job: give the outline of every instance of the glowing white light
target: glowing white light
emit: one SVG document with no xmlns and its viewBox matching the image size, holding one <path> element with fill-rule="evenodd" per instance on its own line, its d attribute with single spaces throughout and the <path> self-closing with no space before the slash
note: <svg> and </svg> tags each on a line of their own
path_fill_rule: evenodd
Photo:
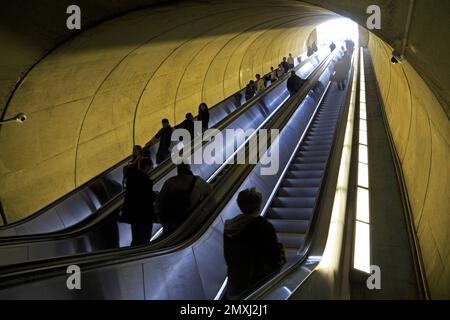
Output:
<svg viewBox="0 0 450 320">
<path fill-rule="evenodd" d="M 368 165 L 360 162 L 359 164 L 358 162 L 358 185 L 365 188 L 368 188 Z"/>
<path fill-rule="evenodd" d="M 370 274 L 370 229 L 369 224 L 360 221 L 356 221 L 355 239 L 354 262 L 354 268 L 365 272 Z"/>
<path fill-rule="evenodd" d="M 337 42 L 343 41 L 348 38 L 352 39 L 356 44 L 359 38 L 358 33 L 358 28 L 357 24 L 349 19 L 341 18 L 331 20 L 322 24 L 317 27 L 317 46 L 325 45 L 329 45 L 333 41 L 337 44 Z"/>
<path fill-rule="evenodd" d="M 357 190 L 357 220 L 362 221 L 360 222 L 370 223 L 369 218 L 369 194 L 368 190 L 364 188 L 358 187 Z"/>
</svg>

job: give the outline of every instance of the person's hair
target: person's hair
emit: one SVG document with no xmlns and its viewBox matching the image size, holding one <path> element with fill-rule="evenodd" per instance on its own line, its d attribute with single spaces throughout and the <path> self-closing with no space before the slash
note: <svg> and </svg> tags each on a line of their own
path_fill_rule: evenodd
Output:
<svg viewBox="0 0 450 320">
<path fill-rule="evenodd" d="M 289 56 L 292 56 L 292 53 L 289 53 Z"/>
<path fill-rule="evenodd" d="M 150 158 L 146 157 L 144 157 L 139 160 L 138 166 L 140 170 L 144 170 L 150 167 L 151 166 L 151 162 Z"/>
<path fill-rule="evenodd" d="M 283 61 L 287 59 L 286 57 L 283 57 Z"/>
<path fill-rule="evenodd" d="M 256 189 L 254 188 L 249 188 L 251 189 L 247 189 L 240 192 L 237 199 L 237 203 L 239 207 L 243 214 L 251 214 L 259 212 L 260 210 L 262 200 L 262 196 L 260 192 L 256 191 Z"/>
<path fill-rule="evenodd" d="M 200 102 L 199 109 L 200 111 L 202 107 L 203 106 L 204 106 L 206 111 L 207 109 L 208 111 L 208 107 L 206 103 L 202 102 L 201 104 Z"/>
<path fill-rule="evenodd" d="M 256 74 L 256 78 L 260 78 L 261 77 L 260 74 Z"/>
<path fill-rule="evenodd" d="M 133 148 L 133 156 L 136 149 L 139 153 L 140 154 L 142 154 L 143 151 L 141 146 L 139 145 L 134 145 Z"/>
<path fill-rule="evenodd" d="M 187 174 L 191 175 L 193 174 L 191 170 L 189 165 L 184 163 L 179 163 L 181 164 L 177 165 L 177 173 L 178 175 Z"/>
<path fill-rule="evenodd" d="M 167 123 L 165 124 L 169 124 L 169 120 L 167 118 L 163 118 L 165 119 L 162 119 L 161 123 L 162 121 L 162 124 Z"/>
<path fill-rule="evenodd" d="M 194 118 L 192 114 L 193 113 L 187 113 L 185 117 L 186 119 L 191 120 Z"/>
</svg>

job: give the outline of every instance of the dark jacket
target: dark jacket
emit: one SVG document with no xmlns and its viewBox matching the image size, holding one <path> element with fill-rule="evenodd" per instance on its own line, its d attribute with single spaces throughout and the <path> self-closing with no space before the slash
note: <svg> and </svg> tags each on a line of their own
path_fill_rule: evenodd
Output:
<svg viewBox="0 0 450 320">
<path fill-rule="evenodd" d="M 334 68 L 335 73 L 334 76 L 334 80 L 337 81 L 342 81 L 346 80 L 348 71 L 348 64 L 346 60 L 344 59 L 343 59 L 336 63 L 336 64 Z"/>
<path fill-rule="evenodd" d="M 288 91 L 292 94 L 298 92 L 302 86 L 304 82 L 305 81 L 298 76 L 297 75 L 293 76 L 291 75 L 287 82 L 287 87 Z"/>
<path fill-rule="evenodd" d="M 161 128 L 158 132 L 155 137 L 160 139 L 159 144 L 158 151 L 162 151 L 162 150 L 166 151 L 169 150 L 171 143 L 171 138 L 173 130 L 173 128 L 169 126 L 165 128 Z"/>
<path fill-rule="evenodd" d="M 143 223 L 150 223 L 154 221 L 154 209 L 153 205 L 154 201 L 153 186 L 153 182 L 148 175 L 137 169 L 136 166 L 129 166 L 127 173 L 127 180 L 124 203 L 122 213 L 121 221 L 132 224 Z"/>
<path fill-rule="evenodd" d="M 230 297 L 238 295 L 274 271 L 282 265 L 281 257 L 284 257 L 282 246 L 279 245 L 275 230 L 271 223 L 264 218 L 258 215 L 253 215 L 241 214 L 236 217 L 225 222 L 224 235 L 224 254 L 228 269 L 228 280 L 227 295 Z"/>
<path fill-rule="evenodd" d="M 291 69 L 290 68 L 289 63 L 287 61 L 283 61 L 281 64 L 283 67 L 286 73 L 287 72 Z"/>
<path fill-rule="evenodd" d="M 183 122 L 175 127 L 177 129 L 184 129 L 188 131 L 191 137 L 191 140 L 195 137 L 194 132 L 195 128 L 194 123 L 194 121 L 186 119 Z"/>
<path fill-rule="evenodd" d="M 207 129 L 208 128 L 209 120 L 210 114 L 209 116 L 209 111 L 208 109 L 202 110 L 200 108 L 198 116 L 198 120 L 202 122 L 202 127 L 203 129 Z"/>
<path fill-rule="evenodd" d="M 252 98 L 255 94 L 255 89 L 254 85 L 248 84 L 247 84 L 245 92 L 245 96 L 246 100 L 247 101 Z"/>
</svg>

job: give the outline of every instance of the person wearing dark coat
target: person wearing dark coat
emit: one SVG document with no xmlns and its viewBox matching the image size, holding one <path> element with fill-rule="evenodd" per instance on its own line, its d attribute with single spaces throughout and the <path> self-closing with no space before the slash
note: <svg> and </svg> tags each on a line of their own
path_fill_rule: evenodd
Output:
<svg viewBox="0 0 450 320">
<path fill-rule="evenodd" d="M 331 52 L 333 52 L 336 48 L 336 46 L 334 42 L 331 42 L 330 46 L 329 47 Z"/>
<path fill-rule="evenodd" d="M 192 114 L 193 113 L 187 113 L 185 116 L 185 120 L 180 124 L 176 126 L 175 125 L 175 129 L 184 129 L 188 131 L 190 135 L 191 139 L 191 142 L 195 137 L 195 129 L 194 118 Z"/>
<path fill-rule="evenodd" d="M 202 128 L 203 130 L 207 130 L 209 126 L 209 119 L 210 117 L 208 107 L 206 104 L 207 103 L 202 103 L 199 105 L 198 114 L 198 120 L 202 122 Z M 239 100 L 240 102 L 240 97 Z"/>
<path fill-rule="evenodd" d="M 247 84 L 245 91 L 245 95 L 246 101 L 247 101 L 254 97 L 256 91 L 255 90 L 255 84 L 253 80 L 249 80 L 251 81 Z"/>
<path fill-rule="evenodd" d="M 300 89 L 302 86 L 304 82 L 304 80 L 298 76 L 296 74 L 294 70 L 293 72 L 292 70 L 291 75 L 287 82 L 287 88 L 291 96 L 295 95 Z"/>
<path fill-rule="evenodd" d="M 127 184 L 125 192 L 124 204 L 122 211 L 121 222 L 129 223 L 131 225 L 132 239 L 131 246 L 133 246 L 148 243 L 151 237 L 154 218 L 154 204 L 153 182 L 148 175 L 148 172 L 150 168 L 150 160 L 147 158 L 143 158 L 134 166 L 130 166 L 127 173 Z"/>
<path fill-rule="evenodd" d="M 282 246 L 278 241 L 276 233 L 274 228 L 270 222 L 259 214 L 262 199 L 261 194 L 253 188 L 239 192 L 237 203 L 243 213 L 230 220 L 225 221 L 224 234 L 224 256 L 228 267 L 227 272 L 228 277 L 227 290 L 226 294 L 228 299 L 236 298 L 241 294 L 261 280 L 275 271 L 285 263 L 284 250 Z"/>
<path fill-rule="evenodd" d="M 159 139 L 159 144 L 156 156 L 156 163 L 159 164 L 163 161 L 170 156 L 170 152 L 171 138 L 173 130 L 173 128 L 171 127 L 168 119 L 163 119 L 162 122 L 162 126 L 163 126 L 158 132 L 155 137 L 155 138 Z"/>
<path fill-rule="evenodd" d="M 341 60 L 337 62 L 334 68 L 334 72 L 333 79 L 336 83 L 337 81 L 337 86 L 339 91 L 343 91 L 345 90 L 348 68 L 348 63 L 346 59 L 342 58 Z"/>
<path fill-rule="evenodd" d="M 282 65 L 285 72 L 286 74 L 290 69 L 290 67 L 286 57 L 283 57 L 283 61 L 281 62 L 281 66 Z"/>
</svg>

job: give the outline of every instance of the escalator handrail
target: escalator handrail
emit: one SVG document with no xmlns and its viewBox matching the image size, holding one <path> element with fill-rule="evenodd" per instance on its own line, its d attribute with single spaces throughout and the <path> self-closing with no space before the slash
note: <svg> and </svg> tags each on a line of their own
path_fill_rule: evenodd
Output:
<svg viewBox="0 0 450 320">
<path fill-rule="evenodd" d="M 110 173 L 129 162 L 131 158 L 130 155 L 113 166 L 92 178 L 61 197 L 30 215 L 20 220 L 0 226 L 0 231 L 3 230 L 13 228 L 25 223 L 36 218 L 42 214 L 48 211 L 82 190 L 89 187 L 104 176 Z M 287 72 L 283 77 L 278 79 L 278 81 L 270 85 L 261 95 L 253 97 L 240 106 L 234 113 L 240 111 L 245 108 L 245 110 L 253 105 L 263 98 L 268 93 L 278 86 L 282 80 L 285 80 L 288 74 Z M 309 62 L 319 54 L 319 51 L 309 57 L 293 68 L 296 71 Z M 241 93 L 246 89 L 244 88 L 238 91 L 231 96 L 224 99 L 209 109 L 210 111 L 219 106 L 239 93 Z M 166 160 L 151 171 L 155 171 L 162 166 L 168 161 Z M 226 117 L 217 123 L 216 126 L 220 125 L 222 121 L 229 117 Z M 9 236 L 5 237 L 0 237 L 0 241 L 3 238 L 15 237 L 17 236 Z M 158 141 L 156 141 L 149 146 L 151 147 L 158 143 Z M 103 206 L 113 199 L 111 199 L 102 205 Z"/>
<path fill-rule="evenodd" d="M 122 200 L 125 194 L 125 190 L 122 190 L 93 213 L 81 221 L 67 228 L 53 232 L 31 235 L 25 235 L 6 237 L 0 237 L 0 245 L 15 243 L 22 243 L 36 241 L 44 241 L 50 237 L 60 236 L 62 237 L 71 235 L 78 230 L 85 230 L 85 226 L 91 224 L 92 220 L 97 221 L 99 216 L 105 217 L 104 211 L 111 212 L 108 209 L 112 207 L 118 209 L 121 207 L 114 204 Z M 256 104 L 269 93 L 282 84 L 290 76 L 286 74 L 272 85 L 259 96 L 257 96 L 246 104 L 216 124 L 216 129 L 222 130 L 239 118 L 239 116 L 248 110 Z M 175 168 L 175 165 L 168 159 L 150 173 L 151 179 L 156 182 Z M 196 140 L 193 149 L 200 147 L 199 143 L 206 144 L 208 141 Z M 310 77 L 321 64 L 320 64 L 312 70 L 306 79 Z M 300 69 L 304 64 L 300 64 L 296 66 L 295 70 Z M 322 62 L 326 60 L 331 54 L 331 53 L 326 56 Z M 305 65 L 309 61 L 305 60 Z"/>
<path fill-rule="evenodd" d="M 15 282 L 20 281 L 17 277 L 31 273 L 34 280 L 36 277 L 43 278 L 48 278 L 54 275 L 59 275 L 70 264 L 75 263 L 80 266 L 83 265 L 83 270 L 142 259 L 150 258 L 167 254 L 177 251 L 189 246 L 199 239 L 221 212 L 223 208 L 220 206 L 215 206 L 213 212 L 203 213 L 203 216 L 195 213 L 202 213 L 202 206 L 192 213 L 186 221 L 173 233 L 167 237 L 149 244 L 134 247 L 106 250 L 100 252 L 88 253 L 53 258 L 0 267 L 0 273 L 1 287 L 13 285 Z M 286 124 L 292 115 L 297 109 L 300 104 L 299 101 L 304 99 L 314 86 L 316 81 L 331 61 L 334 56 L 330 54 L 319 65 L 313 72 L 312 78 L 307 81 L 298 94 L 287 102 L 289 105 L 287 110 L 292 112 L 278 112 L 277 116 L 272 120 L 268 127 L 273 127 L 273 123 L 281 122 Z M 235 174 L 236 177 L 243 179 L 248 175 L 244 173 L 251 171 L 255 164 L 249 164 L 247 165 L 240 165 L 230 166 L 232 172 L 227 175 Z M 223 202 L 221 206 L 225 206 L 233 195 L 226 191 L 223 196 L 218 198 Z M 232 188 L 238 188 L 240 184 L 231 179 L 221 179 L 226 183 L 232 186 Z M 213 194 L 211 194 L 204 200 L 213 199 Z M 180 242 L 178 238 L 185 238 Z"/>
<path fill-rule="evenodd" d="M 337 142 L 338 133 L 342 133 L 345 128 L 346 117 L 341 117 L 341 118 L 335 131 L 335 135 L 333 139 L 332 147 L 327 160 L 323 178 L 320 185 L 320 189 L 313 213 L 313 219 L 311 222 L 310 229 L 305 240 L 305 244 L 302 251 L 297 260 L 289 265 L 288 267 L 280 269 L 278 273 L 270 278 L 270 280 L 261 285 L 260 283 L 247 291 L 248 295 L 244 297 L 246 300 L 255 299 L 268 292 L 289 274 L 304 264 L 308 257 L 314 237 L 314 229 L 320 210 L 319 199 L 323 196 L 325 183 L 324 185 L 323 181 L 326 181 L 326 177 L 329 172 L 331 155 L 336 151 L 337 146 L 336 142 Z M 350 99 L 352 91 L 350 85 L 348 88 L 345 100 L 344 107 L 341 111 L 341 116 L 346 114 L 345 110 L 348 110 L 350 103 Z M 353 55 L 352 62 L 349 72 L 350 75 L 348 83 L 352 83 L 354 75 L 354 70 L 357 66 L 356 55 Z M 335 157 L 335 161 L 340 161 L 340 157 Z"/>
</svg>

